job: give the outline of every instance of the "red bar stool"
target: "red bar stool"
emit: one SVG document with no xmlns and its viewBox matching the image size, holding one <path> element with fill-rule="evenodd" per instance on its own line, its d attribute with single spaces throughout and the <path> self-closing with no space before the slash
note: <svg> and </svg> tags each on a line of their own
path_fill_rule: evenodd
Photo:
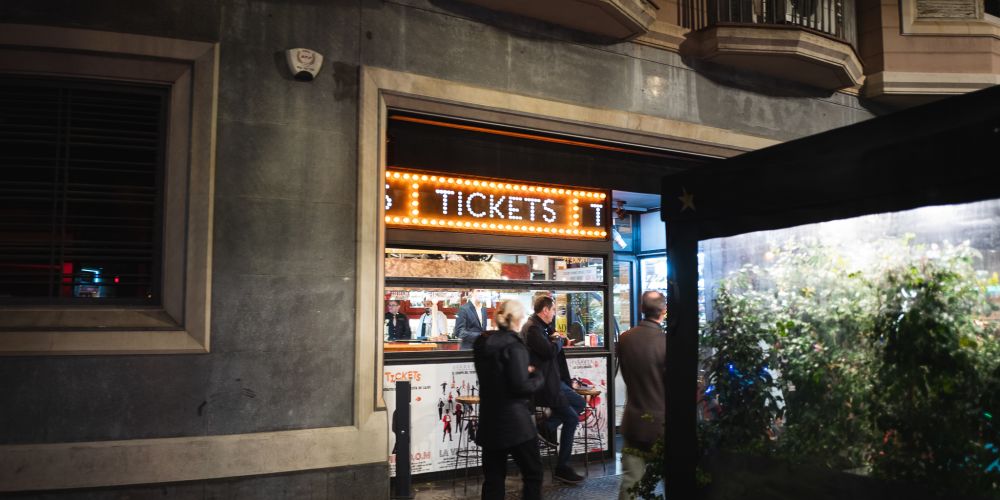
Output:
<svg viewBox="0 0 1000 500">
<path fill-rule="evenodd" d="M 597 411 L 594 399 L 601 394 L 600 390 L 589 388 L 579 388 L 573 390 L 584 397 L 586 403 L 583 409 L 580 413 L 580 422 L 583 428 L 583 434 L 582 438 L 576 437 L 575 442 L 584 445 L 585 475 L 589 476 L 589 458 L 591 451 L 591 442 L 590 430 L 592 426 L 596 434 L 596 443 L 601 450 L 600 455 L 601 457 L 602 469 L 606 475 L 607 472 L 606 467 L 606 459 L 604 451 L 604 439 L 602 430 L 602 426 L 598 418 Z"/>
</svg>

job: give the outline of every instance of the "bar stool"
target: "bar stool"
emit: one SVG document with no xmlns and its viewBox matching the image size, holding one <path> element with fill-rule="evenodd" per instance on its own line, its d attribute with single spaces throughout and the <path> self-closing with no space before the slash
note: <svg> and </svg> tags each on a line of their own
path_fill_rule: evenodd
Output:
<svg viewBox="0 0 1000 500">
<path fill-rule="evenodd" d="M 459 426 L 460 437 L 455 456 L 455 466 L 453 470 L 453 488 L 457 480 L 457 474 L 460 461 L 464 459 L 464 466 L 463 493 L 467 493 L 467 483 L 470 467 L 477 467 L 481 465 L 482 454 L 481 449 L 472 437 L 472 430 L 478 432 L 478 419 L 479 415 L 478 408 L 480 401 L 479 396 L 460 396 L 455 399 L 457 404 L 463 405 L 466 409 L 463 415 L 463 423 L 455 423 Z"/>
<path fill-rule="evenodd" d="M 597 444 L 601 450 L 600 457 L 601 455 L 602 470 L 607 474 L 606 465 L 606 459 L 604 451 L 604 439 L 600 423 L 597 416 L 596 409 L 593 402 L 593 398 L 600 395 L 602 391 L 595 389 L 585 389 L 581 388 L 574 391 L 584 397 L 585 401 L 585 405 L 583 409 L 580 413 L 580 420 L 584 430 L 582 440 L 579 436 L 575 438 L 575 443 L 582 444 L 584 448 L 585 475 L 589 476 L 589 457 L 591 452 L 590 441 L 590 434 L 589 430 L 592 425 L 597 433 L 596 438 Z"/>
</svg>

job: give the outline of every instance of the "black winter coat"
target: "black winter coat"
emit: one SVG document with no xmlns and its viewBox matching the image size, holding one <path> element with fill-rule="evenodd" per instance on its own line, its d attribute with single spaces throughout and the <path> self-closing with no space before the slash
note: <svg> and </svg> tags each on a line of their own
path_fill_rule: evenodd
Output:
<svg viewBox="0 0 1000 500">
<path fill-rule="evenodd" d="M 484 332 L 474 343 L 474 362 L 480 385 L 480 408 L 479 427 L 475 440 L 482 447 L 488 449 L 506 449 L 536 438 L 537 434 L 530 397 L 544 383 L 540 372 L 528 373 L 529 353 L 518 333 L 508 330 Z"/>
<path fill-rule="evenodd" d="M 525 323 L 521 330 L 521 334 L 530 353 L 530 362 L 544 378 L 543 386 L 534 394 L 535 405 L 555 408 L 567 406 L 568 402 L 561 389 L 561 376 L 559 367 L 560 355 L 562 355 L 562 362 L 565 363 L 564 353 L 560 347 L 549 340 L 552 331 L 549 325 L 545 323 L 536 315 L 532 315 Z"/>
</svg>

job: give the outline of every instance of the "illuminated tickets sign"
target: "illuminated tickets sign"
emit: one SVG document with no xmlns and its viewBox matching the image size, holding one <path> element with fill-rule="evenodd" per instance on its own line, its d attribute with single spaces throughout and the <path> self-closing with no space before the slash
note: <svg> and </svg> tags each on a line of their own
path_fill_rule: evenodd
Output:
<svg viewBox="0 0 1000 500">
<path fill-rule="evenodd" d="M 444 230 L 581 239 L 604 239 L 608 237 L 611 215 L 608 194 L 600 191 L 560 186 L 529 184 L 517 181 L 475 178 L 434 173 L 390 169 L 386 171 L 385 190 L 385 221 L 387 226 L 414 229 Z"/>
</svg>

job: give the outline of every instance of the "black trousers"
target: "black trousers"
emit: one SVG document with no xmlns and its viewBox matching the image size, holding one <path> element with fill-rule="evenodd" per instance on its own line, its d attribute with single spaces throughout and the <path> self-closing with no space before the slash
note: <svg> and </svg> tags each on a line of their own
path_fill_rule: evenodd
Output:
<svg viewBox="0 0 1000 500">
<path fill-rule="evenodd" d="M 527 500 L 540 500 L 544 469 L 542 463 L 539 451 L 537 439 L 533 439 L 507 449 L 482 449 L 484 481 L 481 500 L 502 500 L 505 495 L 506 464 L 508 456 L 512 456 L 520 470 L 524 484 L 522 499 Z"/>
</svg>

